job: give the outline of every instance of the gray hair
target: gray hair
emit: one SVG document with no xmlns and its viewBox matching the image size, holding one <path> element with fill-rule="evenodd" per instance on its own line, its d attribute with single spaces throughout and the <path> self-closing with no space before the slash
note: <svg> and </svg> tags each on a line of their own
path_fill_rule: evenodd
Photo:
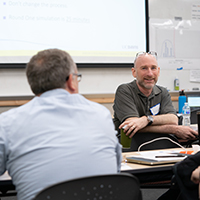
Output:
<svg viewBox="0 0 200 200">
<path fill-rule="evenodd" d="M 135 67 L 136 63 L 136 60 L 139 58 L 137 57 L 144 56 L 147 54 L 152 56 L 155 57 L 156 61 L 157 59 L 157 52 L 153 51 L 148 51 L 150 52 L 138 52 L 136 55 L 133 66 Z"/>
<path fill-rule="evenodd" d="M 58 88 L 63 88 L 65 89 L 66 78 L 72 73 L 74 73 L 76 69 L 76 65 L 70 55 L 66 52 L 62 50 L 56 49 L 49 49 L 38 52 L 35 56 L 33 56 L 27 65 L 26 70 L 26 75 L 30 86 L 32 91 L 35 95 L 38 95 L 49 90 L 55 89 Z"/>
</svg>

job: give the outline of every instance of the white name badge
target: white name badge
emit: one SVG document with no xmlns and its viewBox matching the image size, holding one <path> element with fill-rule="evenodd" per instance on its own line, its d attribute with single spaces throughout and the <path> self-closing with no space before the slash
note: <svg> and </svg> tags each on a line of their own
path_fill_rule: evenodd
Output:
<svg viewBox="0 0 200 200">
<path fill-rule="evenodd" d="M 160 103 L 156 105 L 151 108 L 150 109 L 150 110 L 152 114 L 153 115 L 157 115 L 159 113 L 160 109 Z"/>
</svg>

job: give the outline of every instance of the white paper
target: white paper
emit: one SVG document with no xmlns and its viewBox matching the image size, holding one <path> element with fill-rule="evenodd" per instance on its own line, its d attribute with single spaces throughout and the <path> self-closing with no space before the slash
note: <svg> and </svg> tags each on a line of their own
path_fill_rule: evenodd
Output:
<svg viewBox="0 0 200 200">
<path fill-rule="evenodd" d="M 200 82 L 200 70 L 190 70 L 190 81 L 193 82 Z"/>
<path fill-rule="evenodd" d="M 179 151 L 172 151 L 168 150 L 170 151 L 154 151 L 144 152 L 140 152 L 140 155 L 131 155 L 128 157 L 134 156 L 132 157 L 137 157 L 141 158 L 150 159 L 157 161 L 165 161 L 178 160 L 182 160 L 188 156 L 180 157 L 172 157 L 160 158 L 156 158 L 156 156 L 168 156 L 172 155 L 170 156 L 177 155 L 175 154 L 181 152 Z"/>
<path fill-rule="evenodd" d="M 0 176 L 0 180 L 10 180 L 11 178 L 9 175 L 7 171 L 2 175 Z"/>
<path fill-rule="evenodd" d="M 133 169 L 131 167 L 126 164 L 128 163 L 121 163 L 121 170 L 126 170 Z"/>
</svg>

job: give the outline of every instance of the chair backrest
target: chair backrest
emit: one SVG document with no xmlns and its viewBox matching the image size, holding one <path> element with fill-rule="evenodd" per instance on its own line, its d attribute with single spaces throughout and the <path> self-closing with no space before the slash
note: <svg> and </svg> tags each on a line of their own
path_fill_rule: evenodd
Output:
<svg viewBox="0 0 200 200">
<path fill-rule="evenodd" d="M 133 137 L 131 143 L 131 149 L 130 147 L 129 151 L 137 151 L 140 145 L 145 143 L 149 141 L 150 143 L 145 144 L 147 145 L 142 146 L 140 150 L 142 151 L 145 150 L 164 149 L 171 148 L 181 148 L 176 144 L 172 142 L 173 141 L 178 143 L 179 143 L 176 137 L 172 135 L 168 134 L 158 133 L 149 132 L 143 133 L 139 133 L 138 131 Z M 160 138 L 160 140 L 154 141 L 154 142 L 150 142 L 150 141 L 152 141 L 153 140 L 159 138 Z M 162 139 L 161 140 L 161 136 L 162 138 L 164 137 L 169 139 Z M 123 152 L 128 151 L 123 149 Z M 171 141 L 169 140 L 173 140 Z"/>
<path fill-rule="evenodd" d="M 113 199 L 111 200 L 142 200 L 142 196 L 138 179 L 134 176 L 130 174 L 126 173 L 122 173 L 118 174 L 100 175 L 74 179 L 59 183 L 49 187 L 41 191 L 33 200 L 44 200 L 48 199 L 53 200 L 107 200 Z"/>
<path fill-rule="evenodd" d="M 191 114 L 190 118 L 191 120 L 191 124 L 197 124 L 197 112 L 199 112 L 200 110 L 200 108 L 192 110 L 191 109 Z"/>
</svg>

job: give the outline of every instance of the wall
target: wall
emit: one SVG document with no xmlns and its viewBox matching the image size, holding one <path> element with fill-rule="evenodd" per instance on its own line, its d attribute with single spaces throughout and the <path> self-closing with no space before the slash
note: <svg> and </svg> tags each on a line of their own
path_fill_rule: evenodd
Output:
<svg viewBox="0 0 200 200">
<path fill-rule="evenodd" d="M 83 69 L 79 69 L 79 72 L 83 74 L 82 80 L 79 85 L 79 92 L 82 94 L 96 94 L 112 93 L 114 94 L 117 87 L 119 84 L 127 82 L 134 80 L 131 74 L 131 69 L 126 68 L 126 69 L 117 68 L 103 69 L 105 68 L 99 69 L 90 69 L 85 68 Z M 32 95 L 32 93 L 27 82 L 25 74 L 25 69 L 0 69 L 0 96 L 23 96 Z M 159 79 L 158 84 L 167 87 L 171 91 L 173 91 L 173 81 L 176 75 L 178 76 L 180 81 L 180 89 L 192 90 L 193 87 L 200 87 L 200 83 L 193 83 L 189 81 L 189 70 L 184 70 L 180 71 L 174 70 L 167 70 L 161 69 L 161 71 Z"/>
<path fill-rule="evenodd" d="M 83 94 L 87 94 L 114 93 L 118 85 L 122 83 L 131 81 L 133 78 L 131 75 L 131 69 L 125 68 L 126 69 L 116 68 L 104 69 L 106 68 L 98 69 L 93 69 L 85 68 L 78 71 L 83 74 L 83 78 L 80 83 L 80 87 L 79 92 Z M 25 75 L 25 69 L 0 69 L 0 96 L 14 96 L 33 95 L 28 85 Z M 171 69 L 163 69 L 161 65 L 161 72 L 158 84 L 165 86 L 171 91 L 173 91 L 173 82 L 175 77 L 178 76 L 180 81 L 180 89 L 192 90 L 192 88 L 196 87 L 200 88 L 200 83 L 189 82 L 189 70 L 185 70 L 179 71 Z M 170 0 L 166 1 L 154 0 L 150 0 L 150 5 L 149 7 L 150 11 L 149 15 L 152 17 L 158 18 L 159 16 L 164 17 L 170 14 L 173 18 L 174 15 L 178 15 L 185 9 L 181 9 L 181 4 L 186 1 L 180 0 Z"/>
</svg>

